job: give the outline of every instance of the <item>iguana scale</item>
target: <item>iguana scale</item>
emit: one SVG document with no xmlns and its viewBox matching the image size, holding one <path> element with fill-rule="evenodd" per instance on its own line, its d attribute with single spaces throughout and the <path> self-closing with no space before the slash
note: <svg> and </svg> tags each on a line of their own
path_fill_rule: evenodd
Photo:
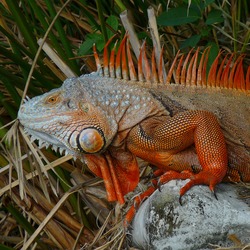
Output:
<svg viewBox="0 0 250 250">
<path fill-rule="evenodd" d="M 151 64 L 147 59 L 144 45 L 138 60 L 138 75 L 135 69 L 126 36 L 121 43 L 116 55 L 113 49 L 108 60 L 107 44 L 104 51 L 104 63 L 102 67 L 96 52 L 97 72 L 66 80 L 61 87 L 44 94 L 25 101 L 19 111 L 18 117 L 28 134 L 37 139 L 85 161 L 92 172 L 103 179 L 106 188 L 108 200 L 124 203 L 124 195 L 133 190 L 137 186 L 139 179 L 139 170 L 136 156 L 158 167 L 155 173 L 159 177 L 158 185 L 177 178 L 190 180 L 180 191 L 181 196 L 195 184 L 207 184 L 213 192 L 216 185 L 222 181 L 243 182 L 250 182 L 250 66 L 244 75 L 241 56 L 233 62 L 233 55 L 228 55 L 221 61 L 221 52 L 216 58 L 207 76 L 206 69 L 208 52 L 204 52 L 198 61 L 199 50 L 192 57 L 190 52 L 187 57 L 177 55 L 164 80 L 162 65 L 162 55 L 157 68 L 153 52 Z M 156 184 L 138 198 L 135 205 L 145 196 L 149 195 L 157 188 Z M 127 220 L 131 220 L 135 211 L 134 205 L 127 215 Z"/>
</svg>

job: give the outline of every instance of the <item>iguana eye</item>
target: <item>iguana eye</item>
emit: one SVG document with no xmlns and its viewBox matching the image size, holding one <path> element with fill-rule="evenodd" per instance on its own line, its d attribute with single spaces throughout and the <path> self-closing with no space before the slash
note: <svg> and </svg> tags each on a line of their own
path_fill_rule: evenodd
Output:
<svg viewBox="0 0 250 250">
<path fill-rule="evenodd" d="M 60 96 L 58 95 L 55 95 L 51 96 L 46 99 L 46 103 L 49 104 L 55 104 L 59 102 L 60 100 Z"/>
<path fill-rule="evenodd" d="M 78 147 L 80 150 L 81 151 L 85 153 L 97 153 L 101 151 L 105 145 L 105 139 L 103 134 L 102 131 L 96 128 L 92 127 L 93 128 L 89 128 L 83 129 L 77 138 L 76 142 L 77 142 Z"/>
</svg>

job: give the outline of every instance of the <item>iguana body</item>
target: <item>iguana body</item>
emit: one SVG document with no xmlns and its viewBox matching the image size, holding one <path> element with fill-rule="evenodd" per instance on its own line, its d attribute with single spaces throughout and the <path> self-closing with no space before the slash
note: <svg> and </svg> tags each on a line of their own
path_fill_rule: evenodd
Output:
<svg viewBox="0 0 250 250">
<path fill-rule="evenodd" d="M 142 80 L 142 64 L 143 52 L 139 61 L 139 81 L 128 80 L 136 78 L 133 68 L 129 49 L 127 56 L 130 70 L 126 69 L 127 65 L 124 58 L 120 64 L 120 54 L 125 48 L 124 41 L 118 51 L 116 62 L 116 67 L 114 71 L 114 52 L 111 53 L 111 58 L 108 63 L 106 54 L 104 62 L 104 76 L 100 76 L 100 71 L 89 75 L 84 75 L 78 78 L 67 79 L 61 87 L 27 101 L 21 106 L 18 117 L 28 133 L 54 147 L 62 149 L 78 158 L 83 159 L 94 173 L 104 179 L 109 201 L 117 200 L 124 204 L 124 195 L 131 191 L 137 186 L 139 179 L 139 170 L 136 157 L 140 157 L 158 167 L 160 175 L 159 183 L 163 183 L 173 178 L 192 179 L 181 190 L 181 196 L 194 184 L 207 184 L 213 192 L 216 184 L 223 180 L 250 182 L 250 132 L 249 69 L 246 82 L 242 70 L 242 60 L 232 69 L 226 64 L 224 71 L 220 68 L 217 72 L 215 67 L 209 77 L 211 85 L 220 85 L 216 87 L 204 86 L 204 66 L 191 68 L 193 77 L 187 78 L 191 72 L 190 67 L 186 70 L 180 62 L 176 72 L 187 71 L 187 77 L 183 79 L 184 73 L 179 74 L 182 84 L 161 84 L 149 83 L 150 78 L 154 83 L 158 77 L 162 82 L 162 73 L 160 69 L 156 76 L 155 61 L 152 61 L 152 73 L 146 74 L 146 82 Z M 167 83 L 173 73 L 172 67 L 167 77 Z M 145 195 L 150 194 L 156 188 L 151 188 Z M 121 79 L 121 68 L 125 79 Z M 231 76 L 229 70 L 237 72 Z M 145 66 L 146 72 L 149 72 L 149 66 Z M 127 218 L 131 219 L 133 211 Z M 223 80 L 218 80 L 219 74 Z M 109 77 L 115 73 L 116 77 Z M 197 82 L 202 86 L 196 86 Z"/>
</svg>

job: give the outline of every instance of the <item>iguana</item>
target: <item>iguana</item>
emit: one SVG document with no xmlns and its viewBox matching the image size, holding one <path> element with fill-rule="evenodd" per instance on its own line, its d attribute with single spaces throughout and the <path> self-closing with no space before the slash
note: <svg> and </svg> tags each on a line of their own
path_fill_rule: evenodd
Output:
<svg viewBox="0 0 250 250">
<path fill-rule="evenodd" d="M 161 184 L 176 178 L 191 180 L 180 190 L 180 197 L 195 184 L 207 184 L 212 192 L 216 185 L 222 181 L 243 182 L 250 182 L 250 66 L 244 75 L 241 55 L 233 64 L 233 55 L 228 55 L 221 60 L 221 51 L 215 60 L 207 76 L 206 75 L 208 52 L 204 52 L 198 61 L 199 51 L 195 52 L 193 56 L 189 53 L 187 57 L 177 55 L 171 66 L 165 80 L 163 75 L 162 55 L 157 68 L 153 49 L 151 66 L 146 56 L 145 47 L 141 49 L 141 53 L 138 62 L 138 76 L 136 73 L 126 35 L 121 43 L 116 55 L 113 49 L 108 60 L 107 45 L 104 50 L 104 65 L 101 66 L 98 54 L 94 53 L 98 68 L 97 72 L 66 80 L 61 87 L 39 96 L 26 100 L 19 110 L 18 117 L 28 134 L 41 141 L 85 161 L 92 172 L 103 179 L 109 201 L 118 201 L 123 204 L 125 195 L 137 186 L 139 179 L 138 157 L 157 167 L 155 174 L 159 179 L 154 181 L 154 185 L 138 198 L 126 217 L 129 222 L 133 218 L 136 206 L 142 198 L 150 194 Z"/>
</svg>

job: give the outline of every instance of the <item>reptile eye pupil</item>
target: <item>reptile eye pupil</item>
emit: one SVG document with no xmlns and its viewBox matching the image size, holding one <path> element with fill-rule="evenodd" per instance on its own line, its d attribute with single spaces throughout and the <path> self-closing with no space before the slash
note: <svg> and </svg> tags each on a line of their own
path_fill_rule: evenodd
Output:
<svg viewBox="0 0 250 250">
<path fill-rule="evenodd" d="M 54 104 L 58 102 L 59 100 L 59 96 L 52 96 L 47 99 L 47 103 L 52 104 Z"/>
</svg>

